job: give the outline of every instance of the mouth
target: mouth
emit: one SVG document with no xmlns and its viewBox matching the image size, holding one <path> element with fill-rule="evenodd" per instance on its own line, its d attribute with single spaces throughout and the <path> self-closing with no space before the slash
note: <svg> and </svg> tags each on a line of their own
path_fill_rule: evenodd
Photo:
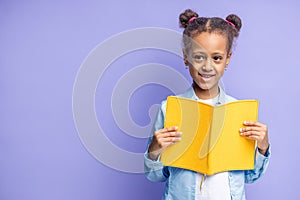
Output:
<svg viewBox="0 0 300 200">
<path fill-rule="evenodd" d="M 199 75 L 204 79 L 209 79 L 213 77 L 214 76 L 216 75 L 212 74 L 204 74 L 198 73 L 198 75 Z"/>
</svg>

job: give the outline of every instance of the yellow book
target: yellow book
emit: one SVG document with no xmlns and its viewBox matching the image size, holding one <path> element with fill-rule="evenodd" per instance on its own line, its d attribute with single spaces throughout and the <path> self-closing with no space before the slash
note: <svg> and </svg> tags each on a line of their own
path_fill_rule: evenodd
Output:
<svg viewBox="0 0 300 200">
<path fill-rule="evenodd" d="M 239 130 L 243 125 L 243 121 L 257 121 L 258 115 L 258 100 L 240 100 L 216 106 L 212 106 L 198 101 L 180 97 L 170 96 L 167 100 L 166 116 L 164 127 L 176 126 L 180 127 L 178 131 L 182 132 L 181 141 L 166 148 L 161 155 L 161 160 L 164 165 L 187 169 L 210 175 L 220 172 L 234 170 L 245 170 L 254 168 L 254 158 L 256 143 L 254 140 L 249 140 L 239 135 Z"/>
</svg>

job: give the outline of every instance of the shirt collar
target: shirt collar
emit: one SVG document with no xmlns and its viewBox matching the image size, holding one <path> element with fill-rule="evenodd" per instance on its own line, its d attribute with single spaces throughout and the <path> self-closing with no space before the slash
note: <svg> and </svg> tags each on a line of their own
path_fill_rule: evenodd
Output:
<svg viewBox="0 0 300 200">
<path fill-rule="evenodd" d="M 184 96 L 191 99 L 196 100 L 198 101 L 199 99 L 198 97 L 195 93 L 194 88 L 193 90 L 193 86 L 191 86 L 184 94 Z M 223 89 L 219 86 L 220 92 L 219 103 L 222 104 L 226 103 L 226 94 Z"/>
</svg>

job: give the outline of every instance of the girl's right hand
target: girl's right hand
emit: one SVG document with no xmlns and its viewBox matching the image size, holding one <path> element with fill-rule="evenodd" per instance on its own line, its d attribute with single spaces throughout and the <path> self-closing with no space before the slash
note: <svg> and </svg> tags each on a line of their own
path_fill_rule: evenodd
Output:
<svg viewBox="0 0 300 200">
<path fill-rule="evenodd" d="M 158 130 L 154 132 L 153 138 L 148 150 L 148 155 L 151 160 L 156 160 L 165 148 L 181 140 L 181 137 L 182 133 L 180 132 L 176 132 L 178 131 L 178 127 L 174 126 L 166 128 L 165 128 Z"/>
</svg>

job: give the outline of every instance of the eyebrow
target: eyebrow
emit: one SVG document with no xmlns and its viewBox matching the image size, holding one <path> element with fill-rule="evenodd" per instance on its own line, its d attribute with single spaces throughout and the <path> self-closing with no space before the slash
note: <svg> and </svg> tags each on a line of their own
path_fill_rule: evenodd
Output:
<svg viewBox="0 0 300 200">
<path fill-rule="evenodd" d="M 199 54 L 207 56 L 208 54 L 206 52 L 202 51 L 194 51 L 194 53 L 193 51 L 191 55 L 194 55 L 192 56 Z"/>
<path fill-rule="evenodd" d="M 219 52 L 216 52 L 212 53 L 212 55 L 225 55 L 227 53 Z"/>
<path fill-rule="evenodd" d="M 222 56 L 226 55 L 226 53 L 220 52 L 213 52 L 212 55 L 222 55 Z M 207 55 L 207 53 L 203 51 L 198 51 L 200 50 L 192 52 L 194 54 L 199 53 Z"/>
</svg>

